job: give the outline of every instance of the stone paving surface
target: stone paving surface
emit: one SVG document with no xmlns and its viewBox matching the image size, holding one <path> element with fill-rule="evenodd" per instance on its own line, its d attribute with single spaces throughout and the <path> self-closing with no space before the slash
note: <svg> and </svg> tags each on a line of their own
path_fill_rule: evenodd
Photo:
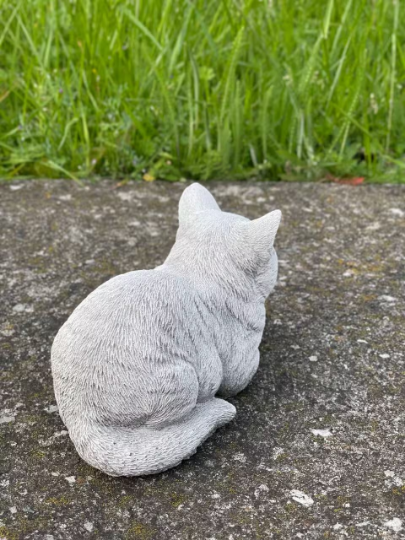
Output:
<svg viewBox="0 0 405 540">
<path fill-rule="evenodd" d="M 261 366 L 251 385 L 232 401 L 239 412 L 233 422 L 216 432 L 189 461 L 161 475 L 139 478 L 110 478 L 87 465 L 77 456 L 55 406 L 49 362 L 50 346 L 58 329 L 78 303 L 99 284 L 117 274 L 136 269 L 151 268 L 161 263 L 172 245 L 177 225 L 177 203 L 184 185 L 164 183 L 132 183 L 119 188 L 107 181 L 81 188 L 68 181 L 29 181 L 0 185 L 0 539 L 187 539 L 191 540 L 405 538 L 405 356 L 405 186 L 341 186 L 321 184 L 219 183 L 209 184 L 223 209 L 253 218 L 279 207 L 284 215 L 276 244 L 280 261 L 279 285 L 268 303 L 268 318 L 261 348 Z"/>
</svg>

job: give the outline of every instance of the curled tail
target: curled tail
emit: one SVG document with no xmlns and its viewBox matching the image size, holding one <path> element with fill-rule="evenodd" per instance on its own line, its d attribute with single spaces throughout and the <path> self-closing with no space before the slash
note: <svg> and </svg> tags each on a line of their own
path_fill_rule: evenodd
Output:
<svg viewBox="0 0 405 540">
<path fill-rule="evenodd" d="M 198 403 L 191 413 L 177 422 L 161 428 L 143 427 L 128 427 L 106 426 L 87 422 L 69 433 L 80 456 L 91 465 L 112 476 L 137 476 L 158 473 L 175 466 L 195 453 L 198 446 L 206 440 L 216 429 L 232 420 L 236 413 L 235 406 L 221 399 L 213 398 L 206 402 Z"/>
</svg>

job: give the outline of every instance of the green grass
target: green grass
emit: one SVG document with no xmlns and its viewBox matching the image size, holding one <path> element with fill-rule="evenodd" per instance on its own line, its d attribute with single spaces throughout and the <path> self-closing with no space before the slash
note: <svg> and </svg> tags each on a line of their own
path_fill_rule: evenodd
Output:
<svg viewBox="0 0 405 540">
<path fill-rule="evenodd" d="M 2 0 L 0 4 L 0 176 L 4 178 L 27 176 L 140 178 L 145 174 L 166 180 L 257 177 L 264 179 L 321 179 L 329 174 L 342 177 L 365 176 L 372 181 L 405 181 L 405 8 L 399 0 L 91 0 Z"/>
</svg>

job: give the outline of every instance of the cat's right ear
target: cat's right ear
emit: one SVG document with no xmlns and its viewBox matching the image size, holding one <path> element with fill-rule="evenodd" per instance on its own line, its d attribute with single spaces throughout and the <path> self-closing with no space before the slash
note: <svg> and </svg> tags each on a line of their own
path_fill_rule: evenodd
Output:
<svg viewBox="0 0 405 540">
<path fill-rule="evenodd" d="M 262 217 L 251 221 L 246 224 L 249 232 L 249 237 L 252 244 L 265 252 L 269 248 L 273 245 L 280 223 L 282 215 L 280 210 L 275 210 Z"/>
<path fill-rule="evenodd" d="M 208 190 L 198 183 L 194 183 L 185 189 L 180 199 L 179 206 L 179 222 L 184 223 L 195 217 L 195 214 L 208 210 L 215 210 L 220 211 L 220 208 L 212 195 Z"/>
</svg>

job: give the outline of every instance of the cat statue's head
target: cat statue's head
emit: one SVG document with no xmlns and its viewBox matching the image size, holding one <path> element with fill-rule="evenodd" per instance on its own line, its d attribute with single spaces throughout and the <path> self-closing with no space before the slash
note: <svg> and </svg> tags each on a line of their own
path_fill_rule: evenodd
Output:
<svg viewBox="0 0 405 540">
<path fill-rule="evenodd" d="M 179 202 L 179 227 L 174 245 L 165 263 L 174 265 L 192 277 L 217 283 L 242 296 L 250 297 L 253 289 L 262 298 L 266 298 L 274 288 L 277 279 L 278 261 L 274 246 L 274 242 L 281 218 L 281 210 L 275 210 L 258 219 L 253 220 L 231 213 L 223 212 L 210 192 L 198 183 L 195 183 L 185 189 Z"/>
</svg>

